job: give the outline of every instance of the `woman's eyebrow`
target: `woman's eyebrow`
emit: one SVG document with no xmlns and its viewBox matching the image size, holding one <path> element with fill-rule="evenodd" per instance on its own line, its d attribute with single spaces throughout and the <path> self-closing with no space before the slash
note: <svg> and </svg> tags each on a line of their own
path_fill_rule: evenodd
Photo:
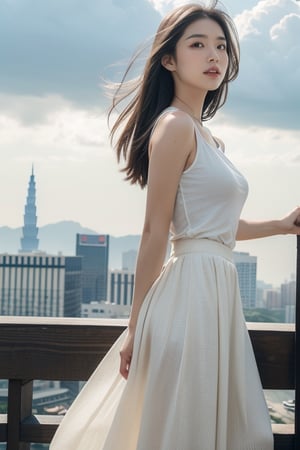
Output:
<svg viewBox="0 0 300 450">
<path fill-rule="evenodd" d="M 208 35 L 203 34 L 199 34 L 195 33 L 197 34 L 193 34 L 187 37 L 186 40 L 193 38 L 206 38 L 207 40 L 208 36 Z M 223 36 L 219 36 L 215 39 L 218 40 L 226 41 L 226 38 Z"/>
</svg>

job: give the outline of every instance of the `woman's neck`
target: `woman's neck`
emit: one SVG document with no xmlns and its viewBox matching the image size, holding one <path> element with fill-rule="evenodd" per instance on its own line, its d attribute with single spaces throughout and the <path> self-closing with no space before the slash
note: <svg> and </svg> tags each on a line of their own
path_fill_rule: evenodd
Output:
<svg viewBox="0 0 300 450">
<path fill-rule="evenodd" d="M 201 102 L 189 101 L 189 99 L 179 94 L 175 94 L 173 100 L 172 105 L 177 107 L 185 111 L 202 126 L 202 112 L 203 102 Z"/>
</svg>

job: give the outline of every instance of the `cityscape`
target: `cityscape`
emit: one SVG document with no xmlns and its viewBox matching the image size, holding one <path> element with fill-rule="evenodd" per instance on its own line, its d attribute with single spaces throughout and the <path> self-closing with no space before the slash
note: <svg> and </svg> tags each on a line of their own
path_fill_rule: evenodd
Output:
<svg viewBox="0 0 300 450">
<path fill-rule="evenodd" d="M 74 255 L 65 255 L 60 252 L 55 256 L 39 250 L 36 199 L 36 187 L 34 170 L 32 166 L 28 187 L 24 213 L 24 224 L 20 238 L 20 249 L 18 254 L 0 253 L 0 315 L 7 316 L 80 317 L 85 318 L 128 318 L 130 311 L 133 294 L 135 265 L 137 256 L 137 248 L 130 248 L 122 253 L 122 268 L 112 269 L 109 262 L 110 248 L 110 235 L 81 233 L 74 235 Z M 295 323 L 296 280 L 293 276 L 278 288 L 257 279 L 257 257 L 245 252 L 234 252 L 234 260 L 237 270 L 245 319 L 249 321 Z M 34 384 L 33 407 L 37 414 L 64 414 L 80 390 L 81 382 L 37 381 Z M 292 399 L 287 399 L 284 395 L 293 396 L 293 392 L 284 392 L 283 397 L 279 402 L 281 418 L 288 423 L 293 420 L 294 404 Z M 7 381 L 0 381 L 0 412 L 5 412 L 7 396 Z M 266 391 L 266 397 L 271 405 L 274 400 L 274 394 Z M 273 406 L 269 406 L 272 418 Z M 278 417 L 277 410 L 274 417 Z M 37 446 L 36 449 L 45 447 Z"/>
<path fill-rule="evenodd" d="M 121 252 L 122 267 L 117 269 L 110 266 L 110 234 L 75 233 L 73 237 L 74 249 L 72 254 L 59 253 L 55 255 L 39 250 L 36 199 L 36 186 L 34 169 L 32 166 L 24 211 L 24 224 L 20 238 L 20 249 L 18 254 L 0 253 L 0 278 L 1 282 L 0 303 L 0 314 L 7 315 L 59 317 L 125 318 L 129 316 L 133 293 L 135 267 L 137 255 L 137 240 L 133 247 Z M 234 260 L 237 270 L 242 302 L 246 320 L 253 321 L 295 323 L 296 280 L 294 275 L 277 287 L 257 279 L 257 257 L 246 252 L 234 251 Z"/>
</svg>

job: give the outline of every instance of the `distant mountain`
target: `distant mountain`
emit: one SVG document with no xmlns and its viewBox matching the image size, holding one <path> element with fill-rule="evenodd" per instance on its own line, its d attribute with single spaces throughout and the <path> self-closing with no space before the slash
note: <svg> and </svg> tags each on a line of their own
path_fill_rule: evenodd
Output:
<svg viewBox="0 0 300 450">
<path fill-rule="evenodd" d="M 56 254 L 60 252 L 65 255 L 75 255 L 76 237 L 76 233 L 98 234 L 98 232 L 89 228 L 83 227 L 79 223 L 72 221 L 63 221 L 53 224 L 49 224 L 39 228 L 38 239 L 39 237 L 39 250 L 44 251 L 50 254 Z M 119 237 L 110 236 L 110 241 L 109 264 L 110 268 L 116 269 L 121 268 L 122 262 L 122 252 L 133 249 L 137 250 L 139 245 L 140 235 L 128 235 Z M 22 236 L 22 228 L 11 228 L 3 225 L 0 229 L 0 253 L 10 253 L 14 254 L 19 252 L 20 247 L 20 240 Z"/>
</svg>

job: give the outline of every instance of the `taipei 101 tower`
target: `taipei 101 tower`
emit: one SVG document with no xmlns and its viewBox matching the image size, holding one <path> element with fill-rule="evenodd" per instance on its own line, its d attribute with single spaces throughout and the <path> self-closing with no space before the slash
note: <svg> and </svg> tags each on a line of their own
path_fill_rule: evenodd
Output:
<svg viewBox="0 0 300 450">
<path fill-rule="evenodd" d="M 26 201 L 24 219 L 23 236 L 21 239 L 21 253 L 29 253 L 37 250 L 39 241 L 37 238 L 38 232 L 37 224 L 36 207 L 35 203 L 36 201 L 36 193 L 34 172 L 33 165 L 32 167 L 32 171 L 29 182 L 27 198 Z"/>
</svg>

